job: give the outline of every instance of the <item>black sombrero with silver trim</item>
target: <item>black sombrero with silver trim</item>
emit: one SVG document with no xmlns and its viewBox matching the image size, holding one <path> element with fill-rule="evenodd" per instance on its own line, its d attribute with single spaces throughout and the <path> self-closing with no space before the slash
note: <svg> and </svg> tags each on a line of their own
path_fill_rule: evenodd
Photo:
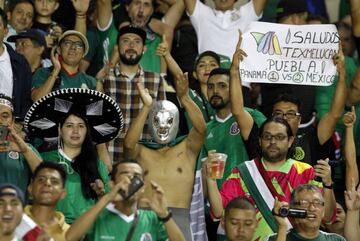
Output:
<svg viewBox="0 0 360 241">
<path fill-rule="evenodd" d="M 88 121 L 93 142 L 98 143 L 102 143 L 107 142 L 115 138 L 122 129 L 124 124 L 122 112 L 116 102 L 110 97 L 103 93 L 94 90 L 79 88 L 67 88 L 54 91 L 43 97 L 34 103 L 30 108 L 25 117 L 25 128 L 32 134 L 37 137 L 44 138 L 52 138 L 58 136 L 58 123 L 66 116 L 70 113 L 78 113 L 85 117 Z"/>
</svg>

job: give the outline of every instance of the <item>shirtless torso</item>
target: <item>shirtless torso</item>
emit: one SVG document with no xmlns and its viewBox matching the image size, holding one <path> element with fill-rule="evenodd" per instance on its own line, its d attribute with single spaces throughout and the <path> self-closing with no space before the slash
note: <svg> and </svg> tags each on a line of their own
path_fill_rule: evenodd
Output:
<svg viewBox="0 0 360 241">
<path fill-rule="evenodd" d="M 166 199 L 167 197 L 169 207 L 184 208 L 189 208 L 190 204 L 193 185 L 194 180 L 195 164 L 197 156 L 188 151 L 187 144 L 187 138 L 180 143 L 172 147 L 166 147 L 156 150 L 150 149 L 141 145 L 138 160 L 144 170 L 145 184 L 146 188 L 145 189 L 144 197 L 151 197 L 151 185 L 149 185 L 150 179 L 161 185 L 165 193 Z"/>
</svg>

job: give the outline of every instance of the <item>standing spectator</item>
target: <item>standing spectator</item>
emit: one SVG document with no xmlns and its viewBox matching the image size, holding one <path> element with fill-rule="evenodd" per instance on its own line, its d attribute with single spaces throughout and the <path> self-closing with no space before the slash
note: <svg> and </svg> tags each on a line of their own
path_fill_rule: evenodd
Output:
<svg viewBox="0 0 360 241">
<path fill-rule="evenodd" d="M 139 63 L 142 55 L 145 50 L 146 32 L 140 28 L 128 26 L 120 28 L 118 40 L 120 60 L 110 71 L 109 76 L 104 79 L 100 79 L 100 85 L 103 80 L 103 86 L 104 92 L 116 101 L 124 112 L 124 128 L 120 135 L 113 140 L 109 145 L 109 151 L 112 156 L 113 163 L 124 159 L 123 154 L 123 143 L 125 135 L 131 123 L 140 112 L 143 105 L 140 99 L 140 94 L 135 84 L 140 81 L 148 90 L 153 99 L 161 100 L 165 99 L 165 95 L 163 79 L 160 75 L 154 72 L 145 71 Z M 146 124 L 140 139 L 149 139 L 151 138 L 149 126 Z"/>
<path fill-rule="evenodd" d="M 0 95 L 0 125 L 1 129 L 0 152 L 0 183 L 6 182 L 11 183 L 17 186 L 25 193 L 29 182 L 32 171 L 34 171 L 37 166 L 41 161 L 40 155 L 37 152 L 31 145 L 24 142 L 20 133 L 17 133 L 14 128 L 14 124 L 13 105 L 10 98 L 1 94 Z"/>
<path fill-rule="evenodd" d="M 233 55 L 238 38 L 238 30 L 244 31 L 250 22 L 255 21 L 259 19 L 266 4 L 267 0 L 253 0 L 240 7 L 237 11 L 234 7 L 235 0 L 225 1 L 218 0 L 214 1 L 215 5 L 215 9 L 212 9 L 199 0 L 185 0 L 185 7 L 196 32 L 198 41 L 198 49 L 199 53 L 211 50 L 217 53 L 228 57 L 229 58 Z M 250 106 L 250 83 L 243 83 L 244 89 L 244 98 L 245 106 Z"/>
<path fill-rule="evenodd" d="M 28 0 L 12 0 L 14 1 L 9 1 L 9 4 L 7 12 L 7 17 L 9 21 L 7 27 L 9 32 L 8 33 L 6 37 L 5 42 L 7 42 L 7 38 L 18 33 L 23 30 L 31 28 L 32 24 L 33 24 L 34 12 L 34 6 L 32 1 Z M 9 44 L 15 49 L 15 45 L 12 43 Z"/>
<path fill-rule="evenodd" d="M 9 42 L 15 42 L 16 52 L 23 55 L 26 59 L 30 65 L 32 74 L 34 74 L 36 70 L 42 67 L 51 67 L 51 61 L 45 57 L 46 46 L 45 33 L 38 29 L 28 29 L 21 32 L 16 35 L 10 36 L 8 39 Z"/>
<path fill-rule="evenodd" d="M 73 30 L 67 30 L 59 39 L 55 54 L 55 49 L 53 49 L 51 55 L 52 67 L 45 68 L 41 68 L 33 75 L 33 84 L 32 97 L 34 102 L 54 90 L 65 88 L 81 88 L 96 89 L 96 82 L 94 78 L 79 71 L 80 61 L 88 51 L 89 47 L 86 37 L 80 32 Z"/>
</svg>

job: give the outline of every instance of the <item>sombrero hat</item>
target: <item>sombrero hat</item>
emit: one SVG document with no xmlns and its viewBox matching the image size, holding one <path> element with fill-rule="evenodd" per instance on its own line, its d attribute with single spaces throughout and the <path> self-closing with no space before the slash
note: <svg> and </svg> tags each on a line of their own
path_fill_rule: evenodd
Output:
<svg viewBox="0 0 360 241">
<path fill-rule="evenodd" d="M 79 88 L 67 88 L 54 91 L 48 94 L 37 101 L 31 106 L 25 117 L 24 127 L 32 134 L 37 137 L 49 139 L 58 136 L 58 123 L 70 113 L 78 113 L 85 117 L 88 121 L 93 142 L 98 143 L 102 143 L 107 142 L 115 138 L 124 125 L 122 112 L 116 102 L 110 97 L 103 93 L 94 90 Z"/>
</svg>

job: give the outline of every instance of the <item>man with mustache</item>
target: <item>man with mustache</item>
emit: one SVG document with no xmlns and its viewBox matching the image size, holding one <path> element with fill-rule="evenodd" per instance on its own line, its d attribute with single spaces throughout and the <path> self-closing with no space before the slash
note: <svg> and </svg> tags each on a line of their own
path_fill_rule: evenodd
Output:
<svg viewBox="0 0 360 241">
<path fill-rule="evenodd" d="M 141 101 L 139 92 L 136 87 L 136 83 L 139 82 L 143 84 L 148 90 L 151 97 L 157 100 L 165 100 L 165 92 L 163 86 L 163 79 L 158 73 L 145 71 L 139 63 L 140 60 L 146 48 L 145 44 L 146 38 L 146 32 L 139 27 L 125 26 L 120 29 L 117 44 L 118 42 L 120 60 L 110 70 L 111 75 L 99 81 L 103 83 L 104 92 L 115 100 L 119 105 L 123 113 L 124 119 L 124 127 L 119 136 L 109 143 L 109 151 L 112 156 L 113 162 L 117 162 L 124 159 L 123 154 L 123 140 L 132 120 L 137 116 L 143 106 Z M 146 124 L 142 132 L 141 139 L 151 139 L 150 130 Z"/>
<path fill-rule="evenodd" d="M 221 153 L 226 153 L 228 156 L 225 166 L 223 178 L 216 180 L 218 187 L 220 188 L 222 184 L 231 173 L 232 169 L 239 164 L 249 159 L 249 155 L 246 149 L 244 136 L 239 126 L 231 112 L 230 90 L 231 88 L 230 79 L 230 72 L 239 67 L 233 64 L 232 64 L 231 70 L 219 68 L 213 69 L 210 73 L 207 85 L 207 92 L 210 105 L 216 112 L 215 118 L 207 123 L 207 132 L 205 141 L 199 158 L 206 158 L 209 151 L 214 150 Z M 248 108 L 244 109 L 248 113 L 250 120 L 254 119 L 254 123 L 260 126 L 265 119 L 264 115 L 256 110 Z M 212 222 L 210 216 L 206 214 L 207 228 L 208 235 L 211 240 L 215 240 L 218 222 Z M 240 104 L 238 99 L 236 105 Z M 242 122 L 246 122 L 245 118 Z"/>
<path fill-rule="evenodd" d="M 279 216 L 279 209 L 283 206 L 290 206 L 287 202 L 276 201 L 273 212 L 276 218 L 275 218 L 279 226 L 278 232 L 272 235 L 265 240 L 270 241 L 274 241 L 289 240 L 287 241 L 299 240 L 308 241 L 306 240 L 319 241 L 345 241 L 345 238 L 335 233 L 327 233 L 320 230 L 320 226 L 325 213 L 324 202 L 325 201 L 320 189 L 312 185 L 305 184 L 298 187 L 293 191 L 291 196 L 290 207 L 293 208 L 306 210 L 307 214 L 306 218 L 291 218 L 294 228 L 287 231 L 287 225 L 284 217 Z"/>
<path fill-rule="evenodd" d="M 313 168 L 308 164 L 291 159 L 292 153 L 291 149 L 294 139 L 290 125 L 282 118 L 275 116 L 265 121 L 260 128 L 258 142 L 261 158 L 257 158 L 243 163 L 234 168 L 231 174 L 223 184 L 219 192 L 215 180 L 210 177 L 211 164 L 205 161 L 205 172 L 209 198 L 212 212 L 215 217 L 221 217 L 223 210 L 232 199 L 240 196 L 249 198 L 252 203 L 256 204 L 257 210 L 257 219 L 259 223 L 252 240 L 264 240 L 267 235 L 277 232 L 277 228 L 276 223 L 271 213 L 274 203 L 276 199 L 286 202 L 290 202 L 292 190 L 303 184 L 308 184 L 321 187 L 321 183 L 314 180 L 315 175 L 322 178 L 325 204 L 324 203 L 325 221 L 334 214 L 335 206 L 335 199 L 332 188 L 331 171 L 330 167 L 327 161 L 319 160 L 317 165 Z M 290 222 L 287 222 L 287 229 L 291 228 Z"/>
</svg>

